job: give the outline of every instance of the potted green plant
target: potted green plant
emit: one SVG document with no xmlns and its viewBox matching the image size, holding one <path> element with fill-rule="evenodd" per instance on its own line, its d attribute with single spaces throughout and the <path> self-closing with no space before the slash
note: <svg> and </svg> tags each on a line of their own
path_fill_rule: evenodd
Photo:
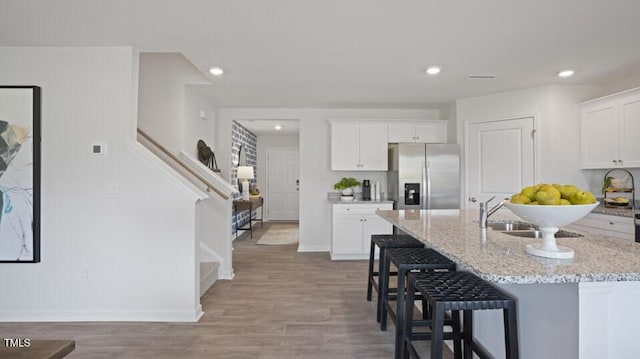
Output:
<svg viewBox="0 0 640 359">
<path fill-rule="evenodd" d="M 352 187 L 360 186 L 361 182 L 357 181 L 355 178 L 351 177 L 343 177 L 340 181 L 335 184 L 334 185 L 334 189 L 339 190 L 341 191 L 343 196 L 351 196 L 353 195 L 353 191 Z"/>
</svg>

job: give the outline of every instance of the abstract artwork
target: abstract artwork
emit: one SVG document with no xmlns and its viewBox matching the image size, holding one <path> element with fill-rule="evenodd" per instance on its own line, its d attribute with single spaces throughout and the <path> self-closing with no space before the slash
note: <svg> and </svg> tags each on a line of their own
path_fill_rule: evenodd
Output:
<svg viewBox="0 0 640 359">
<path fill-rule="evenodd" d="M 40 261 L 40 88 L 36 86 L 0 86 L 0 262 L 16 262 L 35 263 Z"/>
</svg>

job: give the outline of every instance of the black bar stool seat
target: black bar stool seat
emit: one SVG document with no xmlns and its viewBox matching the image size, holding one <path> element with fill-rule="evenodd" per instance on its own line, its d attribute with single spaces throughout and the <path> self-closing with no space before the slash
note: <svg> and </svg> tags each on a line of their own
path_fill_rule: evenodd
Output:
<svg viewBox="0 0 640 359">
<path fill-rule="evenodd" d="M 429 272 L 425 273 L 413 273 L 409 274 L 403 338 L 403 353 L 405 358 L 419 357 L 412 344 L 412 340 L 421 339 L 431 339 L 431 359 L 442 358 L 443 339 L 456 339 L 461 338 L 464 345 L 464 359 L 470 359 L 475 352 L 480 358 L 488 358 L 492 357 L 473 339 L 473 328 L 472 311 L 477 310 L 488 310 L 499 309 L 503 310 L 506 355 L 506 359 L 518 359 L 517 321 L 516 316 L 516 303 L 514 297 L 488 282 L 468 272 Z M 413 306 L 416 291 L 421 294 L 423 301 L 427 302 L 432 309 L 431 327 L 432 331 L 430 336 L 421 336 L 413 333 Z M 456 314 L 463 310 L 463 323 L 461 332 L 457 332 L 455 325 L 453 333 L 443 333 L 443 327 L 445 323 L 445 310 Z M 456 346 L 456 358 L 460 357 L 459 346 Z"/>
<path fill-rule="evenodd" d="M 400 358 L 402 351 L 404 318 L 405 284 L 407 274 L 411 271 L 432 271 L 436 270 L 449 271 L 455 271 L 456 264 L 435 250 L 427 248 L 391 248 L 386 251 L 384 266 L 381 271 L 382 291 L 382 301 L 380 317 L 380 326 L 381 330 L 386 331 L 387 317 L 390 317 L 396 326 L 396 345 L 395 358 Z M 398 270 L 396 292 L 396 306 L 395 311 L 390 302 L 394 299 L 390 294 L 390 277 L 384 273 L 390 273 L 390 266 L 392 262 Z"/>
<path fill-rule="evenodd" d="M 380 279 L 385 258 L 386 249 L 391 248 L 424 248 L 424 243 L 408 235 L 380 234 L 371 235 L 371 243 L 369 263 L 368 283 L 367 294 L 367 301 L 372 301 L 372 289 L 375 289 L 377 293 L 377 309 L 376 316 L 377 322 L 380 322 L 381 305 L 382 301 L 381 290 L 382 284 Z M 376 245 L 379 249 L 379 257 L 378 270 L 374 272 L 375 252 Z M 390 272 L 389 275 L 397 275 L 397 272 Z"/>
</svg>

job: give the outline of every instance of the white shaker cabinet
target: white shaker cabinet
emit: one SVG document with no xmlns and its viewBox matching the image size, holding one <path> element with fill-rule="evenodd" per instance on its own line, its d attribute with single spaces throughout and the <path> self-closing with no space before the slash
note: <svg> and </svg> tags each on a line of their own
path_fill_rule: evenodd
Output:
<svg viewBox="0 0 640 359">
<path fill-rule="evenodd" d="M 640 142 L 637 138 L 640 134 L 640 89 L 585 102 L 581 106 L 580 112 L 582 169 L 640 167 Z"/>
<path fill-rule="evenodd" d="M 623 97 L 619 103 L 619 151 L 620 155 L 619 160 L 619 165 L 623 167 L 640 167 L 640 92 L 635 95 Z"/>
<path fill-rule="evenodd" d="M 357 122 L 333 121 L 331 124 L 331 170 L 366 171 L 386 171 L 388 166 L 387 159 L 387 129 L 385 123 L 371 122 Z"/>
<path fill-rule="evenodd" d="M 403 122 L 389 122 L 387 127 L 389 143 L 405 143 L 409 142 L 426 143 L 447 143 L 447 125 L 446 121 L 435 121 Z"/>
<path fill-rule="evenodd" d="M 566 227 L 574 229 L 596 234 L 614 237 L 626 240 L 633 242 L 635 239 L 635 227 L 633 218 L 601 214 L 597 213 L 591 213 L 578 221 Z"/>
<path fill-rule="evenodd" d="M 378 210 L 391 210 L 393 205 L 389 203 L 361 204 L 357 203 L 350 204 L 335 203 L 332 206 L 332 222 L 331 259 L 334 260 L 357 259 L 368 259 L 369 257 L 371 234 L 391 234 L 393 231 L 393 226 L 374 213 Z"/>
</svg>

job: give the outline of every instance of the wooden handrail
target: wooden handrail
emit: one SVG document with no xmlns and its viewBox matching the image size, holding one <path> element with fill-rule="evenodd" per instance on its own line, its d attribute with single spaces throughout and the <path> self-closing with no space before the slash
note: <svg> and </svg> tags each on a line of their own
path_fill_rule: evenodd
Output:
<svg viewBox="0 0 640 359">
<path fill-rule="evenodd" d="M 194 171 L 182 162 L 179 158 L 172 154 L 163 146 L 156 141 L 142 130 L 139 128 L 137 128 L 137 132 L 148 141 L 177 163 L 187 171 L 207 186 L 206 191 L 208 192 L 212 190 L 225 200 L 229 200 L 229 196 L 217 189 L 215 185 L 211 183 Z"/>
</svg>

